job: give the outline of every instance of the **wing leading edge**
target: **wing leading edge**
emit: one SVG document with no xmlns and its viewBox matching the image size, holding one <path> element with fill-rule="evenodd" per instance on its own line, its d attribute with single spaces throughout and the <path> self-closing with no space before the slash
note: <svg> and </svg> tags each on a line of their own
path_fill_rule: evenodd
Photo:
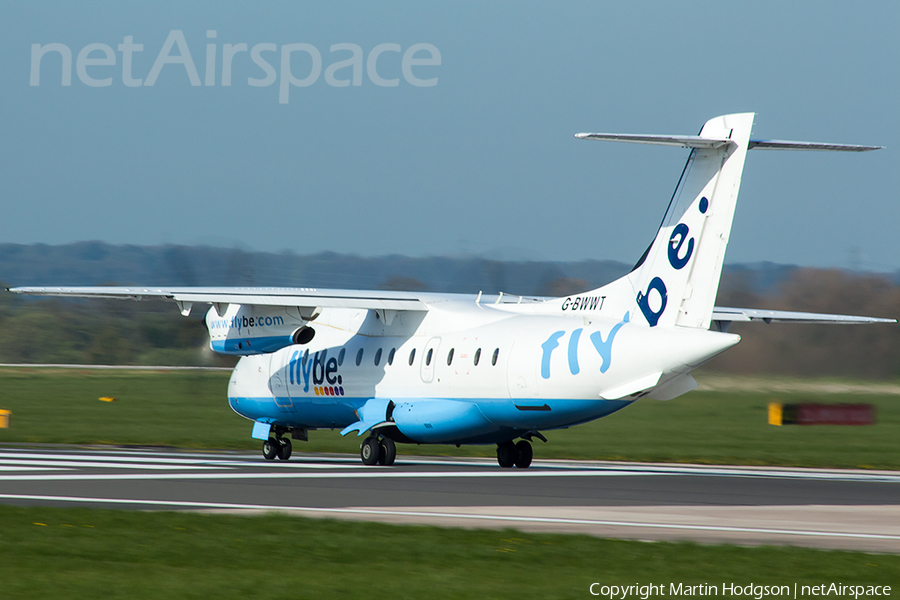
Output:
<svg viewBox="0 0 900 600">
<path fill-rule="evenodd" d="M 9 292 L 25 295 L 118 299 L 132 300 L 157 299 L 174 301 L 183 309 L 195 303 L 219 305 L 232 304 L 310 308 L 353 308 L 383 310 L 427 311 L 428 307 L 419 294 L 410 292 L 300 288 L 228 287 L 112 287 L 92 286 L 88 287 L 22 287 L 8 288 Z M 747 322 L 760 321 L 767 322 L 818 323 L 848 324 L 897 323 L 896 319 L 800 312 L 723 307 L 715 306 L 711 321 L 730 322 Z"/>
<path fill-rule="evenodd" d="M 179 287 L 161 288 L 136 286 L 132 287 L 24 287 L 8 288 L 10 292 L 25 295 L 119 299 L 132 300 L 155 299 L 175 301 L 184 314 L 194 303 L 207 303 L 220 306 L 230 304 L 311 308 L 350 308 L 392 310 L 427 311 L 427 306 L 416 293 L 404 292 L 301 288 L 221 287 Z"/>
</svg>

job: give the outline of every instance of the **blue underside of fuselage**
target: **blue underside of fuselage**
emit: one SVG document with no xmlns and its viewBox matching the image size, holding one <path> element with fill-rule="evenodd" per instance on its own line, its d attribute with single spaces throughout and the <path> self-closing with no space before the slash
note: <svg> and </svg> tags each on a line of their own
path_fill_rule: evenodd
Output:
<svg viewBox="0 0 900 600">
<path fill-rule="evenodd" d="M 474 399 L 470 398 L 454 400 L 418 398 L 396 399 L 396 403 L 458 402 L 476 406 L 485 419 L 477 431 L 467 430 L 466 424 L 460 423 L 460 427 L 454 428 L 452 423 L 423 423 L 421 427 L 414 425 L 399 428 L 402 434 L 416 443 L 454 444 L 492 444 L 514 439 L 529 431 L 558 429 L 590 421 L 610 414 L 628 405 L 632 401 L 570 399 L 516 400 L 505 398 Z M 229 397 L 229 404 L 236 413 L 249 419 L 289 428 L 324 429 L 341 429 L 358 421 L 357 410 L 371 398 L 277 398 L 271 397 Z"/>
</svg>

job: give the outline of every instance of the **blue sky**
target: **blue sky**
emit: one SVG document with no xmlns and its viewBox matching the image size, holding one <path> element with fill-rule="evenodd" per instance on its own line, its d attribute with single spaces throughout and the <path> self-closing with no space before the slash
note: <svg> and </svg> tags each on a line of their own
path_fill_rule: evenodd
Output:
<svg viewBox="0 0 900 600">
<path fill-rule="evenodd" d="M 897 235 L 900 179 L 900 2 L 826 2 L 684 3 L 646 2 L 277 3 L 17 3 L 6 6 L 0 28 L 0 154 L 4 224 L 1 242 L 58 244 L 86 240 L 141 244 L 201 244 L 303 254 L 328 250 L 366 255 L 479 255 L 503 259 L 576 260 L 589 258 L 634 261 L 652 237 L 686 159 L 687 150 L 578 141 L 572 135 L 582 131 L 695 134 L 708 118 L 731 112 L 757 112 L 753 137 L 882 145 L 887 149 L 865 154 L 750 152 L 726 262 L 770 261 L 822 267 L 859 267 L 881 271 L 900 269 Z M 193 86 L 185 64 L 164 64 L 154 85 L 126 86 L 120 46 L 128 35 L 144 49 L 133 54 L 132 78 L 146 80 L 172 31 L 181 31 L 201 83 L 205 82 L 208 42 L 216 47 L 214 86 Z M 310 86 L 288 88 L 288 103 L 279 103 L 282 46 L 308 43 L 321 58 L 320 74 Z M 336 87 L 325 80 L 328 66 L 353 55 L 349 50 L 331 52 L 334 44 L 354 44 L 362 50 L 361 86 Z M 77 56 L 88 44 L 105 44 L 114 52 L 115 65 L 82 64 L 88 77 L 112 80 L 106 87 L 87 86 L 77 74 Z M 32 44 L 63 44 L 72 52 L 71 86 L 62 86 L 60 53 L 49 52 L 41 58 L 39 85 L 31 85 Z M 413 86 L 403 72 L 403 55 L 415 44 L 428 44 L 440 54 L 440 65 L 410 65 L 413 77 L 438 80 L 430 87 Z M 261 54 L 278 76 L 272 85 L 252 86 L 247 81 L 266 77 L 248 51 L 263 43 L 277 48 Z M 223 45 L 244 43 L 248 50 L 234 55 L 231 86 L 222 86 Z M 290 54 L 292 75 L 300 80 L 314 71 L 312 55 L 300 49 Z M 381 44 L 398 44 L 376 57 L 375 77 L 398 81 L 395 87 L 376 86 L 365 67 L 371 51 Z M 351 67 L 335 72 L 336 79 L 351 80 Z M 419 50 L 411 59 L 433 58 L 432 50 Z M 98 50 L 84 56 L 95 60 L 106 55 Z"/>
</svg>

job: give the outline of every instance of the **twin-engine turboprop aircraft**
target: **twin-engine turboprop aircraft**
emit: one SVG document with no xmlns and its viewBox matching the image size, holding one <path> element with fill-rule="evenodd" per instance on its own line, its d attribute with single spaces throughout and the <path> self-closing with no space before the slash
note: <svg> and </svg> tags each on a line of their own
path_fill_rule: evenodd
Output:
<svg viewBox="0 0 900 600">
<path fill-rule="evenodd" d="M 9 290 L 20 294 L 133 299 L 172 299 L 186 316 L 194 304 L 212 304 L 206 315 L 213 351 L 241 356 L 229 383 L 228 400 L 234 411 L 252 421 L 252 436 L 263 441 L 264 458 L 288 460 L 292 447 L 289 438 L 307 440 L 308 430 L 328 428 L 364 436 L 360 452 L 364 465 L 391 465 L 396 458 L 396 442 L 426 444 L 496 444 L 499 466 L 525 468 L 532 462 L 532 438 L 546 440 L 542 432 L 583 423 L 611 414 L 640 398 L 672 399 L 698 386 L 689 372 L 741 340 L 726 330 L 732 321 L 863 323 L 894 322 L 887 319 L 714 307 L 746 154 L 751 149 L 866 151 L 877 147 L 750 140 L 753 113 L 720 116 L 707 122 L 698 136 L 578 134 L 576 138 L 688 147 L 691 153 L 655 238 L 630 274 L 597 289 L 560 299 L 401 292 L 258 288 L 24 287 Z"/>
</svg>

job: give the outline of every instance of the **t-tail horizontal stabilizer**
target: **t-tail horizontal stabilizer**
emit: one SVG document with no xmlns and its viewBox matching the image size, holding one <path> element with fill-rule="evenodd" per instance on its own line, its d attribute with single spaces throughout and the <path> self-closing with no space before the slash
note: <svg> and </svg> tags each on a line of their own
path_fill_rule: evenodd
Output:
<svg viewBox="0 0 900 600">
<path fill-rule="evenodd" d="M 771 310 L 718 307 L 714 307 L 713 320 L 719 322 L 742 322 L 761 321 L 766 323 L 777 322 L 814 324 L 818 323 L 827 324 L 862 324 L 885 323 L 897 323 L 896 319 L 843 315 Z"/>
<path fill-rule="evenodd" d="M 632 322 L 652 326 L 709 329 L 713 321 L 758 320 L 756 315 L 713 312 L 726 248 L 730 235 L 747 149 L 865 152 L 880 148 L 876 146 L 750 139 L 754 113 L 726 115 L 710 119 L 697 136 L 600 133 L 579 133 L 574 136 L 581 139 L 635 143 L 689 148 L 691 152 L 656 236 L 631 273 L 603 287 L 583 295 L 604 297 L 604 313 L 614 316 L 625 314 L 633 315 Z M 762 318 L 778 320 L 773 314 Z"/>
<path fill-rule="evenodd" d="M 581 139 L 604 141 L 612 141 L 691 148 L 720 148 L 734 143 L 729 139 L 713 139 L 696 136 L 598 133 L 579 133 L 574 136 Z M 882 146 L 874 146 L 775 140 L 756 140 L 750 139 L 747 145 L 747 149 L 794 150 L 827 151 L 865 152 L 882 149 Z"/>
</svg>

